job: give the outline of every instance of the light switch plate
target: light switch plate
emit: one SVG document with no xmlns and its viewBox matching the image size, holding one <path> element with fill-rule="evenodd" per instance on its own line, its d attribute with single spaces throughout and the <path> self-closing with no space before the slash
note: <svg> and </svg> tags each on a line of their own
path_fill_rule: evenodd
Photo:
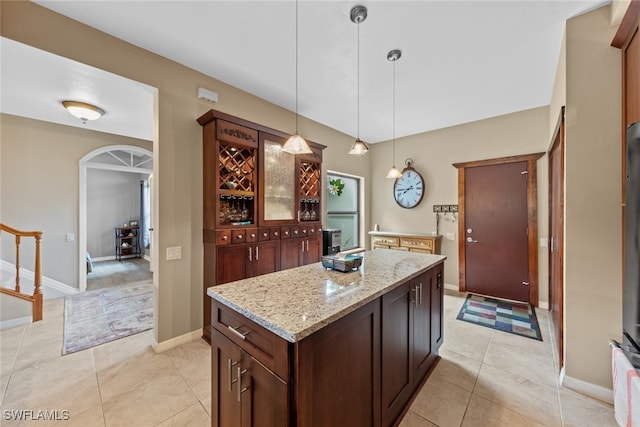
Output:
<svg viewBox="0 0 640 427">
<path fill-rule="evenodd" d="M 455 233 L 446 233 L 446 239 L 451 241 L 455 240 Z"/>
<path fill-rule="evenodd" d="M 166 250 L 166 260 L 176 260 L 181 259 L 181 247 L 167 247 Z"/>
</svg>

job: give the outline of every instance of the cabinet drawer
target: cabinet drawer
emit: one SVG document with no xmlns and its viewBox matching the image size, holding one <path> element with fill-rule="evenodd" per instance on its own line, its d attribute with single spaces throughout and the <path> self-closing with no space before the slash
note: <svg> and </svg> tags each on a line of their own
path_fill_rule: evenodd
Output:
<svg viewBox="0 0 640 427">
<path fill-rule="evenodd" d="M 280 235 L 282 239 L 287 239 L 291 237 L 291 227 L 289 226 L 282 226 L 280 229 Z"/>
<path fill-rule="evenodd" d="M 261 326 L 245 317 L 216 300 L 212 300 L 212 326 L 244 350 L 269 369 L 286 381 L 289 379 L 288 370 L 289 363 L 288 356 L 289 343 Z"/>
<path fill-rule="evenodd" d="M 258 240 L 260 241 L 264 241 L 269 240 L 270 236 L 270 232 L 268 228 L 260 228 L 258 231 Z"/>
<path fill-rule="evenodd" d="M 414 248 L 410 248 L 409 251 L 418 253 L 433 254 L 433 251 L 430 249 Z"/>
<path fill-rule="evenodd" d="M 258 229 L 254 228 L 248 228 L 250 229 L 246 229 L 246 241 L 249 242 L 257 242 L 258 240 Z"/>
<path fill-rule="evenodd" d="M 229 244 L 232 242 L 231 235 L 231 230 L 220 230 L 216 231 L 216 245 L 224 245 Z"/>
<path fill-rule="evenodd" d="M 232 243 L 245 243 L 246 239 L 245 235 L 245 231 L 244 229 L 242 230 L 232 230 L 231 233 L 232 239 Z"/>
<path fill-rule="evenodd" d="M 396 246 L 392 246 L 388 248 L 392 250 L 403 251 L 409 251 L 410 249 L 406 247 Z"/>
<path fill-rule="evenodd" d="M 312 224 L 307 227 L 308 229 L 308 234 L 309 236 L 313 236 L 320 235 L 321 233 L 321 231 L 320 224 Z"/>
<path fill-rule="evenodd" d="M 411 248 L 424 249 L 433 250 L 433 241 L 430 239 L 403 238 L 401 239 L 401 246 Z"/>
<path fill-rule="evenodd" d="M 280 238 L 281 232 L 280 227 L 270 227 L 270 240 L 279 240 Z"/>
<path fill-rule="evenodd" d="M 379 246 L 399 246 L 399 241 L 398 237 L 392 237 L 383 236 L 379 237 L 373 237 L 372 240 L 372 246 L 376 245 Z"/>
</svg>

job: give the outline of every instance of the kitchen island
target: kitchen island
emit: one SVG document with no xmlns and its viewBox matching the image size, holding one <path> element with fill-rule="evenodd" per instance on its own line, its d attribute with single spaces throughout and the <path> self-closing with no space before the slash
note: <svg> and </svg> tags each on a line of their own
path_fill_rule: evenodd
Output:
<svg viewBox="0 0 640 427">
<path fill-rule="evenodd" d="M 212 426 L 264 425 L 269 426 L 389 426 L 397 422 L 438 357 L 438 350 L 442 342 L 443 256 L 383 250 L 364 252 L 364 262 L 358 270 L 346 273 L 326 269 L 318 263 L 208 288 L 208 294 L 212 299 Z"/>
</svg>

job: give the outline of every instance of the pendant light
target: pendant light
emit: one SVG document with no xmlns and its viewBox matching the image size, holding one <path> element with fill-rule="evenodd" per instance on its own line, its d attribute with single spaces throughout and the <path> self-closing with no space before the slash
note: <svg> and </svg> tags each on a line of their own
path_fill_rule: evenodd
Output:
<svg viewBox="0 0 640 427">
<path fill-rule="evenodd" d="M 312 152 L 307 143 L 298 131 L 298 1 L 296 0 L 295 5 L 296 5 L 295 16 L 295 91 L 295 132 L 285 143 L 282 148 L 283 151 L 292 154 L 310 154 Z"/>
<path fill-rule="evenodd" d="M 357 155 L 362 155 L 368 153 L 369 147 L 359 138 L 360 124 L 360 110 L 359 89 L 360 87 L 359 82 L 360 60 L 360 35 L 359 24 L 365 20 L 367 16 L 367 7 L 359 5 L 361 6 L 355 6 L 351 9 L 350 18 L 353 23 L 357 24 L 357 102 L 357 137 L 352 146 L 348 154 Z"/>
<path fill-rule="evenodd" d="M 386 178 L 392 179 L 396 179 L 402 176 L 402 174 L 399 169 L 396 168 L 395 163 L 395 95 L 396 91 L 395 86 L 395 66 L 396 62 L 401 56 L 401 50 L 396 49 L 390 51 L 387 55 L 387 59 L 393 63 L 393 113 L 392 120 L 393 124 L 392 129 L 393 129 L 392 134 L 393 160 L 393 165 L 387 174 Z"/>
</svg>

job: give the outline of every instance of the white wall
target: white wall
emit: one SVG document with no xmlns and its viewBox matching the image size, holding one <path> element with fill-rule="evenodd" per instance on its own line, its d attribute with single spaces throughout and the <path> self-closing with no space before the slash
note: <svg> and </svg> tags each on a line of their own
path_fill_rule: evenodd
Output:
<svg viewBox="0 0 640 427">
<path fill-rule="evenodd" d="M 115 246 L 114 227 L 128 224 L 130 220 L 139 220 L 140 212 L 140 181 L 148 176 L 137 173 L 125 172 L 88 168 L 87 173 L 87 249 L 92 258 L 113 257 L 115 253 Z"/>
<path fill-rule="evenodd" d="M 78 287 L 78 244 L 77 240 L 79 219 L 79 160 L 88 153 L 102 146 L 123 144 L 140 146 L 149 149 L 150 142 L 39 121 L 2 114 L 0 120 L 1 159 L 0 170 L 1 181 L 0 198 L 2 205 L 0 220 L 8 225 L 21 230 L 43 230 L 41 253 L 42 259 L 42 275 L 76 288 Z M 3 233 L 0 239 L 2 247 L 2 259 L 13 264 L 15 260 L 14 241 Z M 33 271 L 34 267 L 33 247 L 26 242 L 21 252 L 21 266 Z M 76 238 L 74 242 L 66 242 L 66 233 L 73 233 Z"/>
</svg>

